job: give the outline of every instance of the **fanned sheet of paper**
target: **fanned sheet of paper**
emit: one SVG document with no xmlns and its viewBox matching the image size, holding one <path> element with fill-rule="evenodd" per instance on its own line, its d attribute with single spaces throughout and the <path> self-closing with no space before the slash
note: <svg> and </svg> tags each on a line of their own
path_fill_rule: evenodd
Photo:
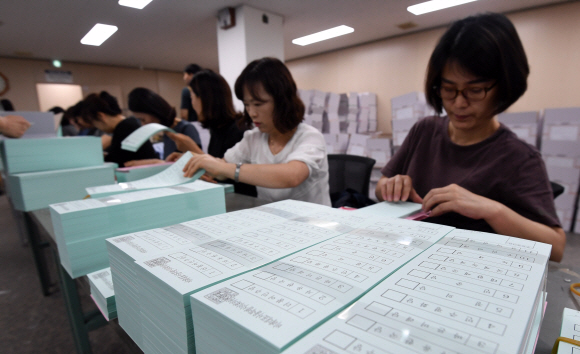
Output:
<svg viewBox="0 0 580 354">
<path fill-rule="evenodd" d="M 278 353 L 291 343 L 346 307 L 410 260 L 431 246 L 454 228 L 442 225 L 421 223 L 405 220 L 370 217 L 353 230 L 300 251 L 271 264 L 216 285 L 192 295 L 191 305 L 192 309 L 197 353 L 234 353 L 238 352 L 259 353 Z M 228 333 L 227 338 L 217 339 L 216 333 Z"/>
<path fill-rule="evenodd" d="M 568 338 L 575 340 L 580 341 L 580 311 L 572 310 L 574 309 L 564 308 L 563 314 L 562 325 L 561 329 L 560 336 Z M 580 354 L 580 347 L 564 342 L 560 342 L 558 349 L 558 354 Z"/>
<path fill-rule="evenodd" d="M 471 353 L 493 354 L 506 353 L 523 353 L 532 341 L 534 323 L 541 314 L 545 299 L 543 289 L 551 245 L 499 235 L 461 230 L 455 230 L 400 269 L 350 307 L 289 348 L 284 354 L 297 353 L 380 353 L 444 353 L 448 354 Z"/>
<path fill-rule="evenodd" d="M 205 170 L 201 169 L 194 174 L 191 178 L 184 177 L 183 169 L 186 164 L 193 156 L 190 152 L 186 152 L 181 157 L 181 158 L 168 168 L 159 173 L 147 178 L 131 182 L 100 186 L 86 188 L 87 194 L 94 198 L 98 198 L 120 193 L 157 188 L 174 186 L 186 183 L 193 182 L 201 177 L 205 172 Z"/>
<path fill-rule="evenodd" d="M 157 123 L 150 123 L 140 127 L 124 139 L 121 143 L 121 148 L 128 151 L 135 152 L 147 141 L 154 135 L 163 131 L 168 131 L 174 133 L 176 132 L 173 129 Z"/>
</svg>

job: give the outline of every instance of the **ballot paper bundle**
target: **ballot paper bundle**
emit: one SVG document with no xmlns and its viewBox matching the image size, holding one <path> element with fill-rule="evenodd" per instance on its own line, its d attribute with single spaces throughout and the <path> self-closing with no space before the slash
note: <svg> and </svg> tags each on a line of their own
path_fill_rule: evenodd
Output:
<svg viewBox="0 0 580 354">
<path fill-rule="evenodd" d="M 572 310 L 574 309 L 564 308 L 563 312 L 562 325 L 560 335 L 561 337 L 568 338 L 573 340 L 580 341 L 580 311 Z M 557 354 L 576 354 L 580 352 L 580 347 L 569 343 L 563 342 L 559 342 Z"/>
<path fill-rule="evenodd" d="M 290 347 L 284 354 L 325 353 L 345 354 L 350 353 L 401 353 L 446 353 L 450 354 L 467 353 L 531 353 L 540 327 L 545 300 L 544 288 L 546 279 L 547 264 L 551 249 L 551 245 L 499 235 L 461 230 L 454 230 L 434 245 L 409 262 L 380 284 L 366 294 L 351 307 L 331 319 Z"/>
<path fill-rule="evenodd" d="M 522 140 L 535 147 L 539 147 L 539 113 L 536 111 L 530 111 L 528 112 L 505 112 L 498 115 L 498 120 L 516 134 L 517 137 Z"/>
<path fill-rule="evenodd" d="M 225 212 L 225 198 L 223 186 L 201 181 L 191 183 L 167 188 L 161 188 L 109 196 L 104 198 L 80 200 L 50 205 L 50 210 L 60 257 L 63 266 L 73 278 L 104 268 L 109 266 L 105 239 L 124 234 L 169 225 L 188 220 L 219 214 Z"/>
<path fill-rule="evenodd" d="M 346 224 L 337 222 L 332 220 L 349 220 L 355 224 L 364 218 L 352 218 L 348 211 L 334 210 L 325 206 L 319 219 L 315 214 L 288 219 L 293 213 L 292 208 L 284 210 L 278 209 L 274 206 L 268 205 L 251 210 L 261 212 L 250 219 L 251 212 L 242 216 L 252 222 L 241 224 L 236 220 L 229 220 L 231 212 L 220 218 L 206 218 L 183 224 L 213 238 L 213 240 L 201 244 L 159 254 L 146 260 L 136 262 L 141 306 L 143 349 L 146 353 L 193 353 L 195 349 L 194 344 L 194 326 L 192 321 L 189 295 L 224 280 L 267 264 L 312 245 L 341 234 L 352 228 Z M 333 217 L 323 217 L 323 215 L 333 214 Z"/>
<path fill-rule="evenodd" d="M 150 177 L 159 173 L 163 171 L 172 165 L 171 161 L 164 163 L 145 165 L 130 167 L 117 168 L 115 171 L 115 175 L 117 182 L 131 182 L 139 180 Z"/>
<path fill-rule="evenodd" d="M 280 260 L 198 292 L 190 296 L 196 347 L 196 353 L 278 353 L 351 304 L 402 266 L 439 240 L 453 229 L 447 226 L 380 217 L 371 217 L 366 220 L 361 227 L 290 255 Z"/>
<path fill-rule="evenodd" d="M 105 163 L 97 166 L 75 168 L 58 170 L 10 174 L 7 176 L 11 199 L 16 210 L 25 211 L 30 211 L 45 208 L 51 204 L 81 199 L 86 196 L 85 188 L 96 185 L 114 183 L 115 179 L 114 174 L 114 169 L 118 166 L 113 163 Z"/>
<path fill-rule="evenodd" d="M 100 198 L 113 195 L 140 190 L 155 189 L 153 188 L 168 187 L 195 181 L 205 173 L 203 169 L 198 171 L 191 177 L 184 177 L 183 169 L 186 163 L 190 160 L 193 155 L 189 152 L 185 152 L 179 160 L 174 163 L 169 167 L 158 173 L 152 176 L 132 182 L 104 185 L 87 188 L 86 189 L 87 194 L 94 198 Z"/>
<path fill-rule="evenodd" d="M 11 174 L 30 172 L 58 170 L 85 167 L 98 166 L 103 164 L 103 157 L 101 140 L 97 137 L 68 137 L 66 138 L 13 139 L 7 139 L 0 141 L 0 150 L 6 173 Z"/>
<path fill-rule="evenodd" d="M 121 149 L 129 151 L 136 152 L 147 140 L 148 142 L 150 137 L 161 132 L 167 131 L 169 132 L 176 133 L 173 129 L 158 123 L 151 123 L 144 125 L 134 131 L 121 142 Z"/>
<path fill-rule="evenodd" d="M 117 312 L 115 300 L 115 293 L 110 268 L 106 268 L 87 275 L 90 286 L 91 297 L 107 321 L 109 321 L 117 317 Z"/>
</svg>

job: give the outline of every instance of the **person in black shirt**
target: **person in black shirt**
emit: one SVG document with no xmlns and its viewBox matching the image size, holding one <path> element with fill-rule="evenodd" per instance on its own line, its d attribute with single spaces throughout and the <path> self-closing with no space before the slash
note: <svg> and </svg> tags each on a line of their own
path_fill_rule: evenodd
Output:
<svg viewBox="0 0 580 354">
<path fill-rule="evenodd" d="M 181 119 L 192 122 L 193 121 L 197 121 L 198 117 L 196 113 L 191 104 L 190 92 L 188 86 L 187 86 L 182 89 L 181 95 L 180 114 Z M 198 64 L 190 64 L 185 67 L 184 72 L 183 79 L 186 85 L 189 85 L 194 75 L 203 69 Z"/>
<path fill-rule="evenodd" d="M 210 70 L 202 70 L 193 77 L 189 85 L 192 105 L 197 114 L 199 121 L 203 127 L 210 130 L 211 137 L 208 147 L 208 154 L 217 158 L 223 158 L 226 151 L 242 140 L 244 133 L 249 127 L 243 123 L 243 115 L 235 111 L 230 87 L 222 76 Z M 182 134 L 174 134 L 168 133 L 169 137 L 176 142 L 179 151 L 191 151 L 197 153 L 203 153 L 191 139 Z M 235 192 L 253 196 L 257 196 L 256 187 L 241 183 L 234 184 Z M 181 154 L 175 154 L 168 157 L 169 162 L 176 160 Z M 234 181 L 227 181 L 228 184 Z"/>
<path fill-rule="evenodd" d="M 140 122 L 134 117 L 125 118 L 115 98 L 105 91 L 103 91 L 99 94 L 91 94 L 83 100 L 81 115 L 83 121 L 106 133 L 112 133 L 112 141 L 104 161 L 117 163 L 120 167 L 124 167 L 125 162 L 132 160 L 157 158 L 157 155 L 149 141 L 144 144 L 135 152 L 128 151 L 121 148 L 121 142 L 130 134 L 141 126 Z"/>
</svg>

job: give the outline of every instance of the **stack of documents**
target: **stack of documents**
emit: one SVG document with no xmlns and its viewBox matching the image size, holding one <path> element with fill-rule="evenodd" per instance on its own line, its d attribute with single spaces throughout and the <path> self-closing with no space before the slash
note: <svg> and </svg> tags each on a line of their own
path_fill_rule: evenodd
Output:
<svg viewBox="0 0 580 354">
<path fill-rule="evenodd" d="M 85 167 L 100 166 L 104 163 L 101 141 L 99 137 L 69 137 L 63 138 L 21 139 L 7 139 L 0 141 L 0 150 L 6 173 L 13 174 L 28 172 L 46 171 Z"/>
<path fill-rule="evenodd" d="M 151 136 L 164 131 L 168 131 L 174 133 L 176 132 L 173 129 L 157 123 L 150 123 L 140 127 L 124 139 L 121 143 L 121 149 L 136 152 Z"/>
<path fill-rule="evenodd" d="M 92 187 L 86 189 L 87 194 L 94 198 L 100 198 L 113 195 L 140 190 L 144 190 L 157 188 L 174 186 L 195 181 L 205 173 L 203 169 L 196 172 L 190 179 L 183 176 L 183 168 L 193 155 L 189 152 L 185 152 L 181 158 L 169 167 L 154 175 L 137 181 Z"/>
<path fill-rule="evenodd" d="M 81 200 L 50 205 L 50 211 L 62 266 L 75 278 L 109 266 L 105 239 L 127 233 L 165 226 L 188 220 L 219 214 L 225 212 L 225 201 L 224 188 L 218 185 L 200 181 L 167 188 L 161 188 L 121 194 L 102 198 Z"/>
<path fill-rule="evenodd" d="M 85 188 L 96 185 L 100 185 L 108 183 L 114 183 L 115 179 L 114 175 L 114 171 L 117 165 L 113 163 L 105 163 L 97 166 L 83 167 L 57 170 L 11 174 L 7 176 L 9 192 L 15 209 L 22 211 L 30 211 L 45 208 L 51 204 L 81 199 L 86 196 Z"/>
<path fill-rule="evenodd" d="M 402 353 L 531 353 L 541 321 L 545 300 L 544 285 L 551 245 L 499 235 L 461 230 L 455 230 L 418 256 L 369 292 L 352 306 L 330 320 L 286 350 L 284 354 L 297 353 Z M 228 301 L 226 296 L 213 296 L 225 304 L 242 301 L 241 295 L 236 298 Z M 224 305 L 213 305 L 216 309 Z M 221 316 L 213 322 L 223 320 Z M 253 324 L 248 321 L 246 326 Z"/>
<path fill-rule="evenodd" d="M 349 212 L 303 202 L 285 201 L 243 211 L 198 220 L 181 224 L 180 229 L 189 229 L 188 233 L 207 235 L 211 240 L 195 245 L 167 251 L 136 262 L 136 275 L 138 279 L 142 321 L 142 349 L 147 353 L 192 353 L 194 349 L 194 331 L 191 314 L 189 295 L 219 282 L 279 259 L 302 249 L 353 229 L 347 225 L 333 221 L 329 218 L 322 219 L 315 216 L 302 216 L 309 208 L 318 209 L 317 214 L 310 211 L 309 215 L 324 214 L 333 214 L 335 220 L 350 219 Z"/>
<path fill-rule="evenodd" d="M 563 314 L 562 325 L 560 335 L 562 337 L 568 338 L 576 341 L 580 341 L 580 311 L 572 310 L 574 309 L 564 308 Z M 580 347 L 569 343 L 563 342 L 559 343 L 557 354 L 575 354 L 580 351 Z"/>
<path fill-rule="evenodd" d="M 389 202 L 383 201 L 370 206 L 369 206 L 355 210 L 353 213 L 360 215 L 383 217 L 394 218 L 404 218 L 408 216 L 412 215 L 422 210 L 422 204 L 410 202 Z"/>
<path fill-rule="evenodd" d="M 164 163 L 154 164 L 129 167 L 117 168 L 115 171 L 115 175 L 117 182 L 130 182 L 150 177 L 159 173 L 163 171 L 173 164 L 172 162 L 166 162 Z"/>
<path fill-rule="evenodd" d="M 288 256 L 276 262 L 195 293 L 191 297 L 191 306 L 193 317 L 196 348 L 196 353 L 278 353 L 331 317 L 337 314 L 402 266 L 439 240 L 454 228 L 447 226 L 380 217 L 374 217 L 368 219 L 358 228 Z M 218 338 L 223 332 L 228 335 Z"/>
<path fill-rule="evenodd" d="M 117 317 L 117 312 L 115 300 L 115 294 L 110 269 L 109 267 L 87 275 L 90 285 L 91 297 L 107 321 L 109 321 Z"/>
</svg>

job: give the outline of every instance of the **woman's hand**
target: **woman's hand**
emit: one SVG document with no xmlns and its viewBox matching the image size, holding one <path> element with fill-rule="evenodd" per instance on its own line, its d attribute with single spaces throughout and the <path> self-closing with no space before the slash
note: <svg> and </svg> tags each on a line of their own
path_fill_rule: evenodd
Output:
<svg viewBox="0 0 580 354">
<path fill-rule="evenodd" d="M 192 154 L 194 155 L 186 164 L 183 169 L 184 177 L 191 177 L 200 169 L 205 169 L 207 175 L 214 178 L 221 180 L 229 178 L 232 178 L 235 171 L 235 165 L 226 163 L 224 160 L 216 158 L 207 154 Z"/>
<path fill-rule="evenodd" d="M 141 160 L 132 160 L 124 163 L 125 167 L 129 167 L 145 165 L 156 164 L 164 163 L 164 161 L 159 159 L 145 159 Z"/>
<path fill-rule="evenodd" d="M 501 208 L 501 204 L 493 200 L 475 194 L 455 184 L 452 184 L 442 188 L 434 188 L 427 194 L 423 200 L 423 210 L 431 210 L 431 217 L 438 216 L 450 212 L 455 212 L 472 219 L 491 219 Z"/>
<path fill-rule="evenodd" d="M 195 153 L 204 153 L 195 142 L 195 141 L 185 134 L 177 133 L 166 132 L 165 134 L 172 140 L 174 141 L 176 145 L 178 150 L 182 152 L 191 151 Z"/>
<path fill-rule="evenodd" d="M 22 136 L 31 125 L 30 121 L 29 123 L 23 116 L 7 115 L 9 116 L 1 117 L 0 115 L 0 133 L 8 137 L 14 138 L 18 138 Z"/>
<path fill-rule="evenodd" d="M 173 152 L 164 160 L 167 162 L 174 162 L 180 159 L 183 154 L 184 153 L 177 152 Z"/>
<path fill-rule="evenodd" d="M 405 201 L 409 200 L 416 203 L 422 203 L 423 199 L 417 194 L 412 185 L 412 178 L 406 175 L 397 175 L 390 178 L 383 176 L 377 184 L 375 194 L 378 199 L 384 201 L 392 202 Z"/>
</svg>

